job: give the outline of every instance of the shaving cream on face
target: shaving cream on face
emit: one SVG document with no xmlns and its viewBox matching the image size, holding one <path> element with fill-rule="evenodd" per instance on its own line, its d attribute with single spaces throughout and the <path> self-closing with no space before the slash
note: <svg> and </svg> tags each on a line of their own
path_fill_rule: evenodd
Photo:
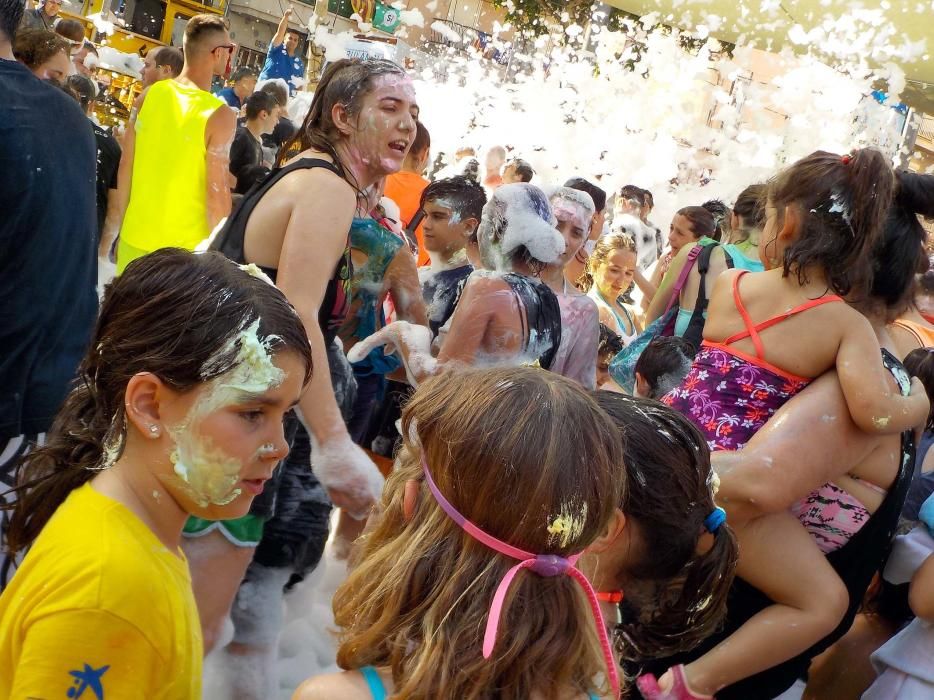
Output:
<svg viewBox="0 0 934 700">
<path fill-rule="evenodd" d="M 176 476 L 193 500 L 201 507 L 230 504 L 242 491 L 237 487 L 243 465 L 240 459 L 226 452 L 209 437 L 200 434 L 200 426 L 207 417 L 219 410 L 235 404 L 245 395 L 260 395 L 281 384 L 285 376 L 283 371 L 274 365 L 269 347 L 275 336 L 261 340 L 258 335 L 259 318 L 247 327 L 245 323 L 204 365 L 201 371 L 202 376 L 210 376 L 216 367 L 237 348 L 234 366 L 223 374 L 208 381 L 207 385 L 182 422 L 167 431 L 175 446 L 170 455 Z"/>
</svg>

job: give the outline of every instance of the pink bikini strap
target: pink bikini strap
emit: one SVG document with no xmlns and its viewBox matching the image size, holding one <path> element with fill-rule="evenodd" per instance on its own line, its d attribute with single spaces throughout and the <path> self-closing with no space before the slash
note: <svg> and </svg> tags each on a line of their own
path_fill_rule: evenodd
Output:
<svg viewBox="0 0 934 700">
<path fill-rule="evenodd" d="M 576 554 L 566 558 L 556 555 L 536 555 L 513 546 L 490 535 L 467 519 L 445 498 L 432 478 L 427 462 L 423 454 L 422 461 L 423 471 L 427 485 L 439 505 L 451 519 L 469 535 L 492 550 L 519 561 L 503 577 L 494 595 L 488 615 L 482 650 L 484 659 L 490 658 L 494 648 L 504 601 L 510 585 L 518 572 L 523 569 L 529 569 L 540 576 L 547 577 L 569 575 L 581 585 L 588 599 L 595 621 L 614 696 L 619 697 L 620 689 L 616 663 L 611 649 L 597 595 L 588 579 L 574 566 L 581 554 Z"/>
</svg>

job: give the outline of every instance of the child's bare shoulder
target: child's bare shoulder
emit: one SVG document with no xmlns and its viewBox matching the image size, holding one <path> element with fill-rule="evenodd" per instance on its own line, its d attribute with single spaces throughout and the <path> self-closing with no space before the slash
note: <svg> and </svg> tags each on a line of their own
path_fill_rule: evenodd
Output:
<svg viewBox="0 0 934 700">
<path fill-rule="evenodd" d="M 351 671 L 352 672 L 341 672 L 315 676 L 305 681 L 298 687 L 293 695 L 291 700 L 332 700 L 336 698 L 351 700 L 364 699 L 370 697 L 369 691 L 365 681 L 360 673 Z"/>
</svg>

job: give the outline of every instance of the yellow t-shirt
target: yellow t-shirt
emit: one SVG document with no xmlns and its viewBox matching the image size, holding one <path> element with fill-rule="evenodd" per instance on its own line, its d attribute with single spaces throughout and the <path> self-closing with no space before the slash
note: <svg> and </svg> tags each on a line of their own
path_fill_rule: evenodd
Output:
<svg viewBox="0 0 934 700">
<path fill-rule="evenodd" d="M 123 505 L 95 491 L 88 483 L 72 492 L 48 522 L 0 598 L 0 700 L 29 698 L 87 700 L 192 700 L 201 698 L 203 642 L 187 563 L 181 554 L 171 553 L 138 517 Z"/>
</svg>

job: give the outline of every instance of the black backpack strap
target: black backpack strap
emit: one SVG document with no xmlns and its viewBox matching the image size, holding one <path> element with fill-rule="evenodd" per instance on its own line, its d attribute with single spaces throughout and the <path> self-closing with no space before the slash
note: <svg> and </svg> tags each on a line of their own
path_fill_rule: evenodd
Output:
<svg viewBox="0 0 934 700">
<path fill-rule="evenodd" d="M 687 329 L 683 337 L 699 349 L 703 337 L 703 329 L 705 322 L 705 315 L 708 305 L 708 299 L 706 293 L 706 275 L 709 270 L 711 256 L 714 249 L 720 247 L 719 244 L 710 244 L 703 247 L 697 258 L 697 270 L 700 278 L 695 306 Z M 732 267 L 732 260 L 727 256 L 728 266 Z"/>
</svg>

